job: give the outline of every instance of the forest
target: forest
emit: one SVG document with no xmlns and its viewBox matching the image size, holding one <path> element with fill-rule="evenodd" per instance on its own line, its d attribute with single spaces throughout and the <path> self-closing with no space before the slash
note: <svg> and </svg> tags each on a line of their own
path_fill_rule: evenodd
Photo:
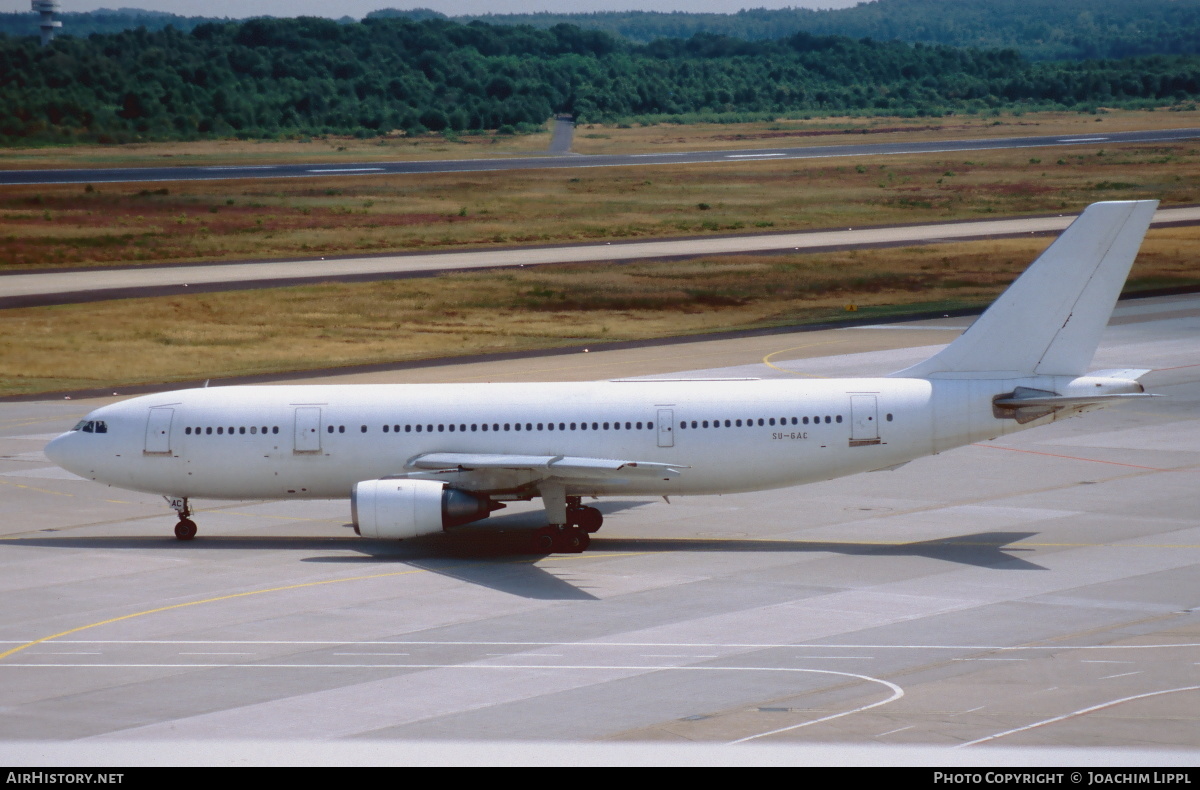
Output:
<svg viewBox="0 0 1200 790">
<path fill-rule="evenodd" d="M 734 14 L 638 11 L 583 13 L 498 14 L 448 17 L 431 9 L 383 10 L 370 13 L 367 18 L 451 19 L 464 24 L 474 21 L 508 25 L 529 25 L 546 29 L 561 23 L 602 30 L 623 39 L 643 45 L 659 38 L 689 38 L 701 32 L 755 41 L 775 40 L 801 32 L 824 36 L 833 35 L 986 49 L 1013 48 L 1032 60 L 1118 58 L 1158 54 L 1200 54 L 1200 0 L 1058 0 L 1052 3 L 1029 3 L 1022 0 L 877 0 L 842 9 L 748 8 Z M 186 32 L 201 24 L 221 20 L 123 8 L 60 14 L 65 33 L 83 38 L 95 33 L 109 34 L 144 27 L 153 32 L 169 25 Z M 0 13 L 0 32 L 13 36 L 36 35 L 36 15 L 25 13 Z M 349 24 L 359 21 L 345 16 L 339 22 Z"/>
<path fill-rule="evenodd" d="M 1192 101 L 1200 94 L 1200 57 L 1177 54 L 1081 61 L 1031 61 L 1012 49 L 976 49 L 798 33 L 774 40 L 752 41 L 708 33 L 636 44 L 598 30 L 559 23 L 547 29 L 524 25 L 463 24 L 439 18 L 374 17 L 355 24 L 315 18 L 207 22 L 185 32 L 171 26 L 155 31 L 142 28 L 80 38 L 65 35 L 43 49 L 33 37 L 0 36 L 0 143 L 160 140 L 237 136 L 251 138 L 329 134 L 371 135 L 532 128 L 556 113 L 571 113 L 581 122 L 666 121 L 703 117 L 737 119 L 812 114 L 940 115 L 1013 109 L 1153 106 Z"/>
</svg>

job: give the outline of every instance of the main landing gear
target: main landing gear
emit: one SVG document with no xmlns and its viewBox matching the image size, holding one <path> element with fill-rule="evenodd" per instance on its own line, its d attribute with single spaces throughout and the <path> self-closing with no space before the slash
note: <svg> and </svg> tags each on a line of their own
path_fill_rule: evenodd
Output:
<svg viewBox="0 0 1200 790">
<path fill-rule="evenodd" d="M 167 498 L 169 505 L 179 514 L 179 520 L 174 530 L 176 538 L 183 541 L 188 541 L 193 539 L 197 533 L 197 525 L 188 517 L 192 514 L 189 507 L 188 500 L 185 496 L 184 498 Z"/>
<path fill-rule="evenodd" d="M 587 531 L 576 525 L 549 525 L 536 531 L 533 538 L 533 548 L 538 553 L 580 553 L 586 550 L 590 544 L 590 536 Z"/>
<path fill-rule="evenodd" d="M 596 507 L 581 506 L 579 497 L 567 497 L 566 524 L 552 524 L 536 531 L 533 538 L 534 550 L 539 553 L 581 553 L 590 546 L 590 534 L 599 530 L 603 523 L 603 515 Z"/>
</svg>

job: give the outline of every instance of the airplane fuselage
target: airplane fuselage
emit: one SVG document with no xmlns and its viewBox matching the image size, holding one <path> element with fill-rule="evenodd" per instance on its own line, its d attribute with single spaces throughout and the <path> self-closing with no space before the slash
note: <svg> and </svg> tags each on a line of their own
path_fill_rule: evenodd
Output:
<svg viewBox="0 0 1200 790">
<path fill-rule="evenodd" d="M 55 442 L 71 442 L 71 470 L 92 480 L 124 488 L 181 497 L 228 498 L 345 498 L 359 481 L 404 473 L 410 459 L 432 453 L 480 453 L 637 459 L 687 467 L 687 472 L 671 479 L 601 479 L 571 483 L 569 493 L 577 495 L 651 495 L 731 493 L 793 485 L 891 466 L 954 446 L 1002 433 L 1014 423 L 990 417 L 991 386 L 971 408 L 967 383 L 877 378 L 822 381 L 625 381 L 578 383 L 437 385 L 270 386 L 195 389 L 138 398 L 98 409 L 88 419 L 105 422 L 105 433 L 73 431 Z"/>
</svg>

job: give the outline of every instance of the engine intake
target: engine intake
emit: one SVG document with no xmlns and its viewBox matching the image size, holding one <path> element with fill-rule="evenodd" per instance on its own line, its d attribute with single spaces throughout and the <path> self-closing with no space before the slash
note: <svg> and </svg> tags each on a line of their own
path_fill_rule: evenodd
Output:
<svg viewBox="0 0 1200 790">
<path fill-rule="evenodd" d="M 436 533 L 448 528 L 486 518 L 496 506 L 488 498 L 448 487 L 445 482 L 429 480 L 378 479 L 359 482 L 355 485 L 351 496 L 352 520 L 356 532 L 363 537 L 397 540 Z"/>
</svg>

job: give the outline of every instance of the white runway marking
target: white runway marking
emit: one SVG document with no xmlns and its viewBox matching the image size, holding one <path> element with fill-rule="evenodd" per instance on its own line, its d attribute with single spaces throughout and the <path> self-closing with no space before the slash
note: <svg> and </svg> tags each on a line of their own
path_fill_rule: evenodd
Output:
<svg viewBox="0 0 1200 790">
<path fill-rule="evenodd" d="M 1179 692 L 1200 690 L 1200 686 L 1190 686 L 1135 695 L 1103 703 L 1006 731 L 958 745 L 953 748 L 962 748 L 987 742 L 1007 736 L 1069 719 L 1078 716 L 1097 711 L 1131 701 Z"/>
<path fill-rule="evenodd" d="M 362 168 L 347 168 L 325 169 L 311 169 L 306 172 L 313 173 L 344 173 L 367 172 L 381 172 L 385 168 L 375 167 L 364 167 Z"/>
<path fill-rule="evenodd" d="M 802 669 L 791 670 L 793 671 L 835 675 L 853 678 L 886 686 L 893 691 L 891 696 L 884 700 L 786 727 L 781 728 L 731 741 L 730 745 L 743 743 L 753 740 L 798 729 L 820 723 L 844 717 L 888 704 L 903 697 L 904 693 L 903 689 L 897 685 L 888 681 L 864 675 L 857 674 L 822 670 Z"/>
<path fill-rule="evenodd" d="M 510 646 L 518 647 L 699 648 L 760 649 L 783 648 L 814 650 L 823 649 L 918 650 L 1013 651 L 1128 650 L 1178 648 L 1200 648 L 1200 643 L 1175 643 L 1132 645 L 1078 645 L 1062 644 L 1009 646 L 997 645 L 913 645 L 891 644 L 735 643 L 574 642 L 490 641 L 374 640 L 86 640 L 62 640 L 53 640 L 53 645 L 156 645 L 306 645 L 349 646 Z M 34 639 L 16 640 L 0 640 L 0 644 L 26 644 Z"/>
</svg>

